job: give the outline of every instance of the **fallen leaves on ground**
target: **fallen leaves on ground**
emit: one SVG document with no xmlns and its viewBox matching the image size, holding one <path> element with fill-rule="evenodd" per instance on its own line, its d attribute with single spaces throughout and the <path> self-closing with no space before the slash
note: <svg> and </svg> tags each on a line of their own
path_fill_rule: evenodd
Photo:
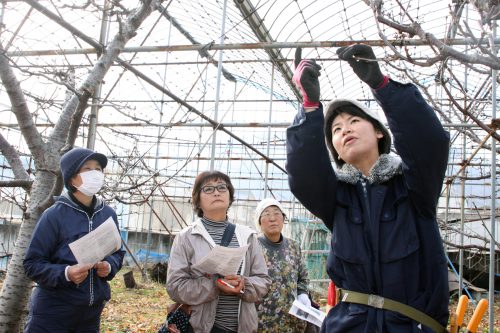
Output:
<svg viewBox="0 0 500 333">
<path fill-rule="evenodd" d="M 123 276 L 128 270 L 124 269 L 110 283 L 112 292 L 111 299 L 106 305 L 101 317 L 101 332 L 108 333 L 156 333 L 166 317 L 168 305 L 172 303 L 168 295 L 164 284 L 149 281 L 145 282 L 141 281 L 141 276 L 139 272 L 133 272 L 138 283 L 138 288 L 130 289 L 125 288 Z"/>
</svg>

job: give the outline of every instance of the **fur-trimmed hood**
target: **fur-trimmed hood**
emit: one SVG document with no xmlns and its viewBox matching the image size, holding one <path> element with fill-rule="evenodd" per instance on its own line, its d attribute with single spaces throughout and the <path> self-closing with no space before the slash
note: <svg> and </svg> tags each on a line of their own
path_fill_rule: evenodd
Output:
<svg viewBox="0 0 500 333">
<path fill-rule="evenodd" d="M 402 174 L 402 170 L 401 166 L 402 162 L 401 158 L 397 155 L 381 154 L 379 158 L 370 171 L 367 179 L 370 184 L 380 184 L 394 177 L 395 175 Z M 336 173 L 339 180 L 352 184 L 356 184 L 363 176 L 359 170 L 350 164 L 345 163 Z"/>
</svg>

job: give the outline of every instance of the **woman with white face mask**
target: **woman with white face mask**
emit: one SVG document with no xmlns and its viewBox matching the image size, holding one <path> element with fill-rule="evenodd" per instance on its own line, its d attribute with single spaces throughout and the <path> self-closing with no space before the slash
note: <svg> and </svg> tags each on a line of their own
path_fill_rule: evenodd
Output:
<svg viewBox="0 0 500 333">
<path fill-rule="evenodd" d="M 121 268 L 124 254 L 124 250 L 119 250 L 97 263 L 85 265 L 78 264 L 68 245 L 92 231 L 111 217 L 118 227 L 116 212 L 96 196 L 104 183 L 103 169 L 107 166 L 107 156 L 84 148 L 74 148 L 62 156 L 60 166 L 64 184 L 68 191 L 57 198 L 56 202 L 42 214 L 35 228 L 24 262 L 25 274 L 38 284 L 32 292 L 28 320 L 24 332 L 99 332 L 100 316 L 105 304 L 110 298 L 110 288 L 108 283 Z"/>
</svg>

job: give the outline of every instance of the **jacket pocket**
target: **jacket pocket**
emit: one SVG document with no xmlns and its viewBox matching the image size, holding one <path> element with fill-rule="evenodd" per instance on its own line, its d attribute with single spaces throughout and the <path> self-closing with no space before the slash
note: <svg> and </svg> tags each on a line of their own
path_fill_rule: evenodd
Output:
<svg viewBox="0 0 500 333">
<path fill-rule="evenodd" d="M 388 263 L 399 260 L 409 256 L 419 249 L 420 245 L 416 227 L 417 219 L 415 212 L 411 204 L 406 188 L 393 188 L 387 195 L 384 202 L 380 218 L 380 239 L 384 241 L 380 241 L 380 258 L 383 263 Z"/>
<path fill-rule="evenodd" d="M 361 208 L 356 204 L 350 204 L 349 206 L 341 204 L 336 207 L 334 222 L 334 226 L 332 235 L 333 239 L 333 249 L 336 256 L 349 263 L 354 264 L 364 264 L 368 262 L 370 257 L 366 245 L 364 231 L 364 226 Z"/>
</svg>

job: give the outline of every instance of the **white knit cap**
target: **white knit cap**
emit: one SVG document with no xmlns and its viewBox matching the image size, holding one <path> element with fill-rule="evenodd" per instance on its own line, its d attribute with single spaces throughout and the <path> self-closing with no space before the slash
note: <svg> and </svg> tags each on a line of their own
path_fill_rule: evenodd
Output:
<svg viewBox="0 0 500 333">
<path fill-rule="evenodd" d="M 261 201 L 258 204 L 255 210 L 255 223 L 257 230 L 261 230 L 259 220 L 260 222 L 260 217 L 263 211 L 267 208 L 271 206 L 275 206 L 279 208 L 283 214 L 287 215 L 286 214 L 283 207 L 280 202 L 273 198 L 266 198 Z"/>
</svg>

